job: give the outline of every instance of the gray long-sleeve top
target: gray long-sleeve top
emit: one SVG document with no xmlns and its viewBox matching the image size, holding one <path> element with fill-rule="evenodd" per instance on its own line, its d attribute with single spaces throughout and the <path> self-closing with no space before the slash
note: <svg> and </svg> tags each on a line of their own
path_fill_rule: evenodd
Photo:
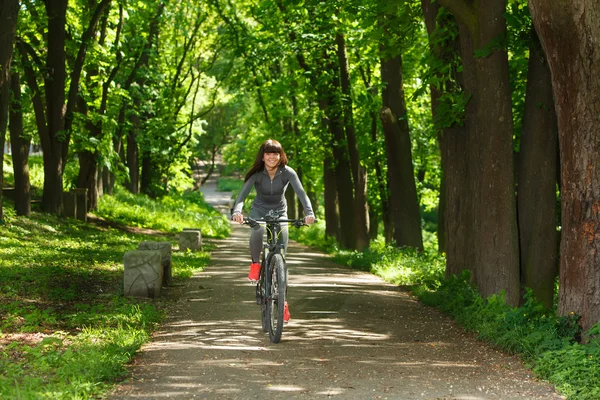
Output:
<svg viewBox="0 0 600 400">
<path fill-rule="evenodd" d="M 285 191 L 288 185 L 291 184 L 304 209 L 306 216 L 314 216 L 311 203 L 295 171 L 290 166 L 279 166 L 273 179 L 270 179 L 268 172 L 264 169 L 253 174 L 244 184 L 235 202 L 233 209 L 233 213 L 241 213 L 244 201 L 254 185 L 256 192 L 256 196 L 253 204 L 253 208 L 267 212 L 270 210 L 278 210 L 287 211 L 287 204 L 285 198 Z"/>
</svg>

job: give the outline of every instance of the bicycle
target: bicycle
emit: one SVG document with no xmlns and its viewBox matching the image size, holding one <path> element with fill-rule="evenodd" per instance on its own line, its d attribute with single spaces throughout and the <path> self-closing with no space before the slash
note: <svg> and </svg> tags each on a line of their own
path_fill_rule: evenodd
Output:
<svg viewBox="0 0 600 400">
<path fill-rule="evenodd" d="M 281 231 L 281 223 L 288 223 L 297 228 L 308 225 L 301 219 L 281 219 L 274 212 L 269 212 L 265 217 L 260 219 L 244 218 L 243 223 L 252 227 L 262 223 L 266 225 L 267 238 L 262 255 L 260 274 L 256 286 L 256 303 L 261 306 L 261 320 L 263 332 L 269 332 L 270 341 L 278 344 L 282 336 L 284 321 L 284 306 L 287 294 L 287 266 L 285 260 L 285 256 L 282 252 L 282 245 L 277 242 Z"/>
</svg>

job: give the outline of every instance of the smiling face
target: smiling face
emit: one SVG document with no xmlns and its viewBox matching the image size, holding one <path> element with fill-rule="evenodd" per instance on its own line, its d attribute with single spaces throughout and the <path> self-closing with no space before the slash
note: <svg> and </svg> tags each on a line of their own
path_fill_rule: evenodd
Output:
<svg viewBox="0 0 600 400">
<path fill-rule="evenodd" d="M 263 156 L 263 160 L 267 169 L 268 170 L 272 170 L 278 167 L 279 165 L 281 156 L 279 152 L 275 153 L 270 152 L 266 152 Z"/>
</svg>

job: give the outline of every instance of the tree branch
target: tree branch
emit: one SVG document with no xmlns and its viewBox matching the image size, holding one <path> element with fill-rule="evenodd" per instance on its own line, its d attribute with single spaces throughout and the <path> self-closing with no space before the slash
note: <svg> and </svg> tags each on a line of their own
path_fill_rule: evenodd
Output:
<svg viewBox="0 0 600 400">
<path fill-rule="evenodd" d="M 439 4 L 448 10 L 449 12 L 453 14 L 457 21 L 466 25 L 470 32 L 473 40 L 475 41 L 478 27 L 478 21 L 476 11 L 479 6 L 478 0 L 473 3 L 463 0 L 437 0 Z"/>
</svg>

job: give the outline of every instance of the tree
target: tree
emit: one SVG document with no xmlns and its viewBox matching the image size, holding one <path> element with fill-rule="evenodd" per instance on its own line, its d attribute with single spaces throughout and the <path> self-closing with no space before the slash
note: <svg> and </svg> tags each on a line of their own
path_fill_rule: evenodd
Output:
<svg viewBox="0 0 600 400">
<path fill-rule="evenodd" d="M 13 163 L 15 186 L 15 206 L 17 215 L 29 216 L 31 211 L 31 201 L 30 188 L 29 169 L 28 162 L 31 139 L 31 135 L 25 135 L 23 128 L 23 114 L 21 102 L 21 84 L 19 72 L 12 74 L 11 81 L 11 88 L 12 98 L 10 110 L 10 134 Z"/>
<path fill-rule="evenodd" d="M 520 143 L 518 177 L 518 212 L 521 270 L 521 284 L 532 289 L 536 298 L 548 308 L 553 307 L 555 279 L 558 272 L 558 237 L 556 227 L 556 192 L 558 171 L 558 130 L 552 90 L 551 77 L 546 58 L 535 31 L 531 29 L 531 36 L 523 130 Z"/>
<path fill-rule="evenodd" d="M 421 220 L 417 195 L 412 157 L 411 143 L 402 76 L 402 49 L 395 47 L 401 44 L 395 40 L 394 24 L 398 22 L 394 15 L 399 11 L 394 7 L 389 10 L 385 9 L 380 16 L 380 23 L 384 33 L 381 38 L 381 79 L 385 86 L 382 92 L 383 107 L 380 113 L 385 138 L 388 169 L 388 183 L 390 191 L 390 197 L 389 202 L 394 223 L 394 237 L 397 246 L 408 246 L 423 250 L 423 242 L 421 228 Z"/>
<path fill-rule="evenodd" d="M 0 6 L 0 43 L 3 43 L 0 47 L 0 159 L 3 163 L 5 139 L 5 134 L 8 121 L 8 114 L 10 94 L 10 70 L 13 52 L 19 4 L 18 0 L 4 0 Z M 0 221 L 3 220 L 2 194 L 3 180 L 3 166 L 0 164 Z"/>
<path fill-rule="evenodd" d="M 600 53 L 597 44 L 600 39 L 600 4 L 592 0 L 557 2 L 529 0 L 534 25 L 547 58 L 551 73 L 555 107 L 557 116 L 560 148 L 561 178 L 561 222 L 559 314 L 566 315 L 572 312 L 581 316 L 580 324 L 586 330 L 600 320 L 600 242 L 598 238 L 600 227 L 600 165 L 598 157 L 600 150 L 600 99 L 598 95 L 600 91 Z"/>
<path fill-rule="evenodd" d="M 484 4 L 467 0 L 440 0 L 440 4 L 449 10 L 458 19 L 464 75 L 465 92 L 471 96 L 466 108 L 469 133 L 467 141 L 468 168 L 466 177 L 469 181 L 468 191 L 460 194 L 462 199 L 470 197 L 471 211 L 467 237 L 471 246 L 465 250 L 470 253 L 465 259 L 475 272 L 474 279 L 481 295 L 485 297 L 505 291 L 507 304 L 517 305 L 520 299 L 518 233 L 514 188 L 513 145 L 512 139 L 513 129 L 510 84 L 507 53 L 504 47 L 506 32 L 506 4 L 505 0 L 493 0 Z M 448 245 L 453 238 L 447 237 Z"/>
</svg>

